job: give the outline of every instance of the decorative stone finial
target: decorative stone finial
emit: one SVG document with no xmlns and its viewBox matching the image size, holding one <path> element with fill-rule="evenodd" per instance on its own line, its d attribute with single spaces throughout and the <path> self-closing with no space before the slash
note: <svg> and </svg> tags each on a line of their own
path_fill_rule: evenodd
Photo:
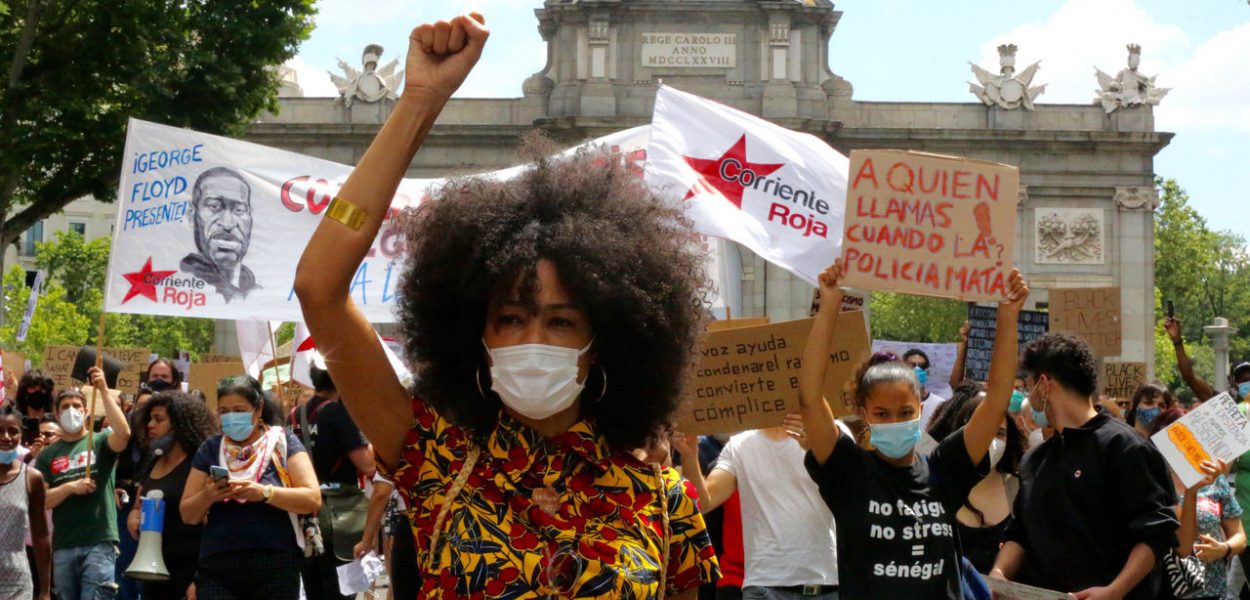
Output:
<svg viewBox="0 0 1250 600">
<path fill-rule="evenodd" d="M 1120 108 L 1129 108 L 1144 105 L 1158 105 L 1171 89 L 1157 87 L 1155 82 L 1156 76 L 1146 77 L 1138 72 L 1141 54 L 1141 46 L 1136 44 L 1128 44 L 1127 67 L 1113 77 L 1096 68 L 1096 76 L 1100 89 L 1096 91 L 1095 103 L 1103 106 L 1107 115 Z"/>
<path fill-rule="evenodd" d="M 997 106 L 1009 110 L 1023 107 L 1028 110 L 1033 110 L 1033 100 L 1045 91 L 1045 85 L 1031 87 L 1032 80 L 1040 68 L 1040 61 L 1034 63 L 1017 75 L 1015 73 L 1015 65 L 1017 46 L 1013 44 L 1004 44 L 997 47 L 1000 58 L 1000 74 L 997 75 L 971 62 L 972 72 L 981 85 L 970 83 L 970 91 L 988 106 Z"/>
<path fill-rule="evenodd" d="M 378 64 L 384 51 L 383 46 L 376 44 L 368 44 L 362 52 L 362 61 L 363 71 L 359 71 L 338 58 L 338 65 L 346 77 L 341 77 L 330 72 L 330 77 L 340 93 L 339 102 L 350 108 L 355 100 L 370 103 L 377 102 L 385 98 L 394 99 L 398 97 L 395 93 L 403 79 L 403 70 L 396 71 L 398 59 L 392 61 L 379 70 Z"/>
</svg>

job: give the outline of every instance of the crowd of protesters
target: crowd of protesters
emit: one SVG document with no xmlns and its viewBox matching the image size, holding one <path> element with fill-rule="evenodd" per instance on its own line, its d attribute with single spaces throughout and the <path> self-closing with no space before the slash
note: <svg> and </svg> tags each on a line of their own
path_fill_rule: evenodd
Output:
<svg viewBox="0 0 1250 600">
<path fill-rule="evenodd" d="M 308 374 L 314 388 L 306 400 L 288 408 L 246 373 L 223 379 L 211 390 L 188 390 L 173 362 L 153 360 L 141 388 L 116 399 L 101 368 L 90 369 L 86 387 L 59 389 L 37 369 L 25 372 L 0 410 L 0 598 L 284 599 L 349 597 L 342 568 L 379 550 L 389 566 L 391 598 L 523 598 L 982 599 L 1004 581 L 1064 592 L 1077 600 L 1246 597 L 1244 503 L 1250 495 L 1250 458 L 1201 462 L 1201 482 L 1184 486 L 1149 439 L 1185 413 L 1168 388 L 1148 383 L 1127 399 L 1098 398 L 1098 360 L 1078 336 L 1050 332 L 1019 350 L 1017 320 L 1031 293 L 1019 271 L 1010 273 L 1000 302 L 987 382 L 967 381 L 955 364 L 951 399 L 929 392 L 930 357 L 919 350 L 871 355 L 847 387 L 852 414 L 836 419 L 822 391 L 843 298 L 840 260 L 821 273 L 813 325 L 795 378 L 800 409 L 775 427 L 698 439 L 671 430 L 691 355 L 705 322 L 701 264 L 679 211 L 656 200 L 626 167 L 593 155 L 542 159 L 514 180 L 456 179 L 408 216 L 408 255 L 397 304 L 416 383 L 403 384 L 350 293 L 353 274 L 372 246 L 401 178 L 444 103 L 473 67 L 489 34 L 479 15 L 417 27 L 409 54 L 407 89 L 306 247 L 293 287 L 317 346 Z M 1195 374 L 1174 317 L 1164 324 L 1175 345 L 1178 368 L 1200 404 L 1218 388 Z M 1250 363 L 1240 363 L 1227 381 L 1244 415 L 1250 412 Z M 152 551 L 165 566 L 158 580 L 128 576 L 136 568 L 149 574 Z M 139 541 L 160 530 L 159 550 Z"/>
</svg>

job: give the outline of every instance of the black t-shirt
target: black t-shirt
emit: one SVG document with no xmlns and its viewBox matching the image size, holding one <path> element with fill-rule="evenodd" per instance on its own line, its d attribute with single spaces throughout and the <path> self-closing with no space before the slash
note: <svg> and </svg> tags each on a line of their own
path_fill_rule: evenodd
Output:
<svg viewBox="0 0 1250 600">
<path fill-rule="evenodd" d="M 989 472 L 988 459 L 979 466 L 972 464 L 964 444 L 962 429 L 945 438 L 928 458 L 917 458 L 910 467 L 895 467 L 856 445 L 852 437 L 842 434 L 825 465 L 818 465 L 809 451 L 804 464 L 834 516 L 837 531 L 838 569 L 842 599 L 900 600 L 961 599 L 960 568 L 955 515 L 972 488 Z"/>
<path fill-rule="evenodd" d="M 219 501 L 210 507 L 201 537 L 200 557 L 250 550 L 265 550 L 299 552 L 299 547 L 291 517 L 287 512 L 271 504 L 252 502 Z M 192 460 L 192 467 L 206 474 L 210 474 L 210 467 L 218 464 L 223 436 L 217 435 L 205 440 Z M 283 486 L 276 464 L 276 459 L 270 459 L 258 482 L 263 485 Z M 290 457 L 305 451 L 300 441 L 288 432 L 284 432 L 286 436 L 288 463 Z"/>
<path fill-rule="evenodd" d="M 315 419 L 316 425 L 311 436 L 313 462 L 318 479 L 322 483 L 338 483 L 345 486 L 357 485 L 357 469 L 348 456 L 351 451 L 366 446 L 368 442 L 354 422 L 341 402 L 336 400 L 322 404 L 316 412 Z"/>
<path fill-rule="evenodd" d="M 202 525 L 188 525 L 183 522 L 179 509 L 188 477 L 192 467 L 193 457 L 188 456 L 170 472 L 158 479 L 152 478 L 150 474 L 140 482 L 145 495 L 151 490 L 160 490 L 164 493 L 165 509 L 162 536 L 162 553 L 171 556 L 193 557 L 199 554 L 200 548 Z"/>
</svg>

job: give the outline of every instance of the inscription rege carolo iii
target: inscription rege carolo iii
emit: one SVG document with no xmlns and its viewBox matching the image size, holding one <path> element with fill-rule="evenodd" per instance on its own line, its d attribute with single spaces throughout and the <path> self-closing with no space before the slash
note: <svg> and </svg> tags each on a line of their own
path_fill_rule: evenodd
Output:
<svg viewBox="0 0 1250 600">
<path fill-rule="evenodd" d="M 642 33 L 641 38 L 641 66 L 646 67 L 715 68 L 732 68 L 736 66 L 736 34 L 712 33 Z"/>
</svg>

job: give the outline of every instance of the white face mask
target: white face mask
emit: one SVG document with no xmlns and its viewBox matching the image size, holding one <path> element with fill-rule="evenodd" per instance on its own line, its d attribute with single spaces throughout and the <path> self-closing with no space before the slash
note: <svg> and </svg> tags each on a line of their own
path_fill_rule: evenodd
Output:
<svg viewBox="0 0 1250 600">
<path fill-rule="evenodd" d="M 991 442 L 988 452 L 991 470 L 995 469 L 1005 453 L 1006 447 L 1006 443 L 1002 440 L 996 437 Z"/>
<path fill-rule="evenodd" d="M 579 372 L 578 359 L 592 347 L 589 342 L 583 349 L 576 349 L 540 344 L 524 344 L 487 350 L 492 362 L 490 370 L 492 379 L 491 389 L 498 394 L 506 406 L 530 419 L 544 419 L 570 407 L 583 389 L 585 385 L 576 380 Z"/>
<path fill-rule="evenodd" d="M 71 434 L 75 434 L 82 430 L 85 418 L 85 412 L 80 409 L 72 407 L 63 411 L 59 418 L 59 423 L 64 431 Z"/>
</svg>

